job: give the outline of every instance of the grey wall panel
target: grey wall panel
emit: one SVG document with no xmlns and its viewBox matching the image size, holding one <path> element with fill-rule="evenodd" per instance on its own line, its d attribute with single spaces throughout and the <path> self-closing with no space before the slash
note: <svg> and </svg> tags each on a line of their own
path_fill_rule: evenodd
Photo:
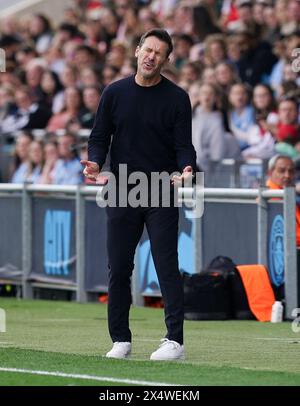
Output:
<svg viewBox="0 0 300 406">
<path fill-rule="evenodd" d="M 0 276 L 6 277 L 13 276 L 16 270 L 21 271 L 22 269 L 22 202 L 21 197 L 0 197 L 0 270 L 1 268 Z"/>
<path fill-rule="evenodd" d="M 86 241 L 85 250 L 85 261 L 86 283 L 86 289 L 90 291 L 107 289 L 108 283 L 108 262 L 106 242 L 107 235 L 106 230 L 106 210 L 98 207 L 94 201 L 86 201 L 85 206 L 85 243 Z"/>
<path fill-rule="evenodd" d="M 202 218 L 203 222 L 202 234 L 203 254 L 203 262 L 205 266 L 217 255 L 222 255 L 230 257 L 236 264 L 246 264 L 257 263 L 257 208 L 256 204 L 246 203 L 225 203 L 205 202 L 204 213 Z"/>
<path fill-rule="evenodd" d="M 76 261 L 75 238 L 75 202 L 71 200 L 55 199 L 48 198 L 42 199 L 33 197 L 32 202 L 32 261 L 32 278 L 36 275 L 40 277 L 75 282 L 76 280 L 75 265 Z"/>
</svg>

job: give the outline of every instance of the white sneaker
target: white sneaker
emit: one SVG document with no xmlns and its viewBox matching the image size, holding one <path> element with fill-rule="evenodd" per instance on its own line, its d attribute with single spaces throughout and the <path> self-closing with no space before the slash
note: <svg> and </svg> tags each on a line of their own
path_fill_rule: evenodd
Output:
<svg viewBox="0 0 300 406">
<path fill-rule="evenodd" d="M 156 351 L 151 354 L 150 359 L 151 360 L 176 360 L 183 359 L 185 358 L 184 349 L 184 345 L 180 345 L 178 342 L 170 340 L 166 338 L 165 338 L 161 340 L 162 343 Z"/>
<path fill-rule="evenodd" d="M 131 353 L 131 343 L 129 342 L 114 342 L 113 345 L 112 349 L 106 354 L 106 357 L 109 358 L 124 359 L 129 357 Z"/>
</svg>

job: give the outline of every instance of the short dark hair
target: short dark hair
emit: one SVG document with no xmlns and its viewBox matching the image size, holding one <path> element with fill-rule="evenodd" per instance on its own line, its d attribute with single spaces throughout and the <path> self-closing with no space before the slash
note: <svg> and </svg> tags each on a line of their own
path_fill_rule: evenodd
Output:
<svg viewBox="0 0 300 406">
<path fill-rule="evenodd" d="M 170 36 L 167 31 L 159 28 L 154 28 L 144 33 L 140 40 L 139 45 L 141 48 L 147 38 L 151 36 L 153 36 L 157 38 L 161 41 L 166 43 L 168 45 L 167 56 L 168 57 L 171 53 L 173 50 L 173 45 L 172 40 Z"/>
<path fill-rule="evenodd" d="M 294 104 L 296 109 L 298 110 L 298 102 L 296 98 L 285 95 L 281 97 L 278 103 L 278 106 L 284 102 L 290 102 Z"/>
</svg>

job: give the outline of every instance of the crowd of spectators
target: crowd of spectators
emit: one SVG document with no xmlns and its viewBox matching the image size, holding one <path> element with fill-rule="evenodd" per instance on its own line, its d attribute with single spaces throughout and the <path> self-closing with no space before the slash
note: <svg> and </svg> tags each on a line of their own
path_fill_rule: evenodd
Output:
<svg viewBox="0 0 300 406">
<path fill-rule="evenodd" d="M 76 184 L 83 182 L 79 157 L 86 154 L 82 138 L 78 136 L 84 129 L 88 133 L 92 126 L 102 91 L 110 83 L 135 73 L 135 62 L 134 52 L 141 35 L 151 28 L 162 27 L 170 33 L 174 42 L 174 50 L 162 74 L 189 92 L 193 111 L 193 141 L 197 154 L 197 165 L 206 172 L 210 162 L 220 162 L 223 158 L 244 159 L 255 158 L 268 159 L 277 153 L 285 154 L 297 160 L 300 154 L 299 112 L 300 56 L 300 0 L 117 0 L 73 0 L 65 9 L 61 21 L 58 25 L 42 13 L 20 18 L 8 17 L 0 21 L 0 46 L 6 52 L 6 72 L 0 74 L 0 135 L 13 134 L 15 140 L 10 175 L 11 182 L 31 181 L 35 183 Z M 36 129 L 46 130 L 37 134 Z"/>
</svg>

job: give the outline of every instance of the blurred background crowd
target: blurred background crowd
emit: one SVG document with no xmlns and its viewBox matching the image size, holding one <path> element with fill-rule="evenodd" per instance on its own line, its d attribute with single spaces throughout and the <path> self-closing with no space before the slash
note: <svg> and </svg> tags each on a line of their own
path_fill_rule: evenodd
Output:
<svg viewBox="0 0 300 406">
<path fill-rule="evenodd" d="M 193 111 L 193 141 L 197 154 L 197 165 L 208 175 L 220 162 L 243 162 L 251 160 L 266 161 L 277 153 L 289 155 L 297 163 L 300 156 L 299 110 L 300 58 L 300 1 L 296 0 L 111 0 L 73 0 L 66 6 L 60 22 L 52 21 L 45 14 L 36 14 L 22 18 L 7 17 L 0 21 L 0 47 L 6 52 L 6 72 L 0 73 L 0 181 L 18 183 L 26 181 L 51 184 L 79 184 L 83 181 L 79 159 L 86 157 L 86 145 L 103 89 L 109 84 L 135 73 L 136 65 L 134 52 L 142 34 L 151 28 L 160 27 L 166 29 L 173 38 L 174 50 L 162 74 L 189 93 Z"/>
</svg>

